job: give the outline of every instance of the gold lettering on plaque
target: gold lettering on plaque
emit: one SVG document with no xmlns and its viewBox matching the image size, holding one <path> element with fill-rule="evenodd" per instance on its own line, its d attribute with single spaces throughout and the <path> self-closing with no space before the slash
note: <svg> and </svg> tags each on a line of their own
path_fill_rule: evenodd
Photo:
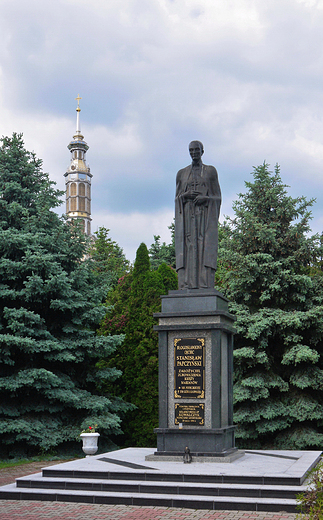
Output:
<svg viewBox="0 0 323 520">
<path fill-rule="evenodd" d="M 205 398 L 205 338 L 176 338 L 174 341 L 174 398 Z"/>
<path fill-rule="evenodd" d="M 192 404 L 183 404 L 175 403 L 175 425 L 183 424 L 190 425 L 204 426 L 204 411 L 205 405 L 201 403 L 196 405 Z"/>
</svg>

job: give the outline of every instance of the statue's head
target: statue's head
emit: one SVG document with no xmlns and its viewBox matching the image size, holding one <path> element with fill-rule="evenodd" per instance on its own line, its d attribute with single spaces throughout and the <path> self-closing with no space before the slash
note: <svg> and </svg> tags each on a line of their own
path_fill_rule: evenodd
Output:
<svg viewBox="0 0 323 520">
<path fill-rule="evenodd" d="M 201 158 L 204 152 L 204 148 L 202 143 L 199 141 L 195 140 L 195 141 L 190 142 L 189 147 L 189 152 L 193 161 L 194 162 L 198 162 Z"/>
</svg>

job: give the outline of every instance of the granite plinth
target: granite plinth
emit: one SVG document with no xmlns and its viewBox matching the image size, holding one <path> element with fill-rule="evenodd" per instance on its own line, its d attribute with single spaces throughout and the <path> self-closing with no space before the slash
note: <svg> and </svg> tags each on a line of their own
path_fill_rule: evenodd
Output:
<svg viewBox="0 0 323 520">
<path fill-rule="evenodd" d="M 199 453 L 191 454 L 192 458 L 192 463 L 231 463 L 244 456 L 245 451 L 241 450 L 234 449 L 220 455 L 216 454 L 206 453 L 208 454 Z M 150 461 L 156 461 L 161 460 L 167 462 L 183 462 L 183 454 L 175 453 L 167 453 L 155 452 L 154 454 L 146 456 L 145 460 Z"/>
<path fill-rule="evenodd" d="M 187 289 L 185 290 L 169 291 L 168 295 L 162 296 L 162 313 L 192 312 L 195 314 L 201 312 L 228 311 L 228 300 L 218 291 L 214 289 Z"/>
<path fill-rule="evenodd" d="M 237 448 L 234 448 L 234 434 L 235 426 L 231 426 L 224 428 L 215 428 L 200 429 L 194 428 L 188 429 L 162 428 L 158 428 L 153 431 L 157 434 L 157 452 L 167 455 L 176 454 L 183 454 L 186 447 L 190 449 L 191 455 L 207 457 L 205 456 L 223 457 L 233 452 Z"/>
<path fill-rule="evenodd" d="M 185 447 L 189 447 L 191 454 L 201 454 L 220 458 L 235 451 L 233 416 L 233 352 L 234 316 L 228 312 L 228 300 L 217 290 L 190 289 L 170 292 L 167 296 L 162 296 L 162 311 L 154 316 L 159 317 L 159 325 L 154 327 L 159 333 L 159 428 L 155 429 L 157 436 L 157 457 L 161 454 L 168 456 L 175 453 L 184 453 Z M 196 418 L 200 412 L 199 421 L 188 418 L 189 410 L 195 411 Z M 184 419 L 183 424 L 179 425 L 178 413 L 179 409 L 183 410 L 182 415 Z M 180 364 L 184 370 L 179 369 Z"/>
</svg>

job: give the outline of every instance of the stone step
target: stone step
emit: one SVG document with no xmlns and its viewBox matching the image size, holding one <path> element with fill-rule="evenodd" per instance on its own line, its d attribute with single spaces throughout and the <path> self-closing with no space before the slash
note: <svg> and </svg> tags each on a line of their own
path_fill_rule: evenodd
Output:
<svg viewBox="0 0 323 520">
<path fill-rule="evenodd" d="M 18 487 L 14 484 L 0 487 L 0 499 L 15 500 L 65 501 L 66 502 L 77 502 L 101 504 L 115 504 L 145 506 L 157 506 L 181 508 L 221 510 L 269 511 L 274 512 L 283 511 L 292 513 L 296 511 L 296 500 L 283 498 L 269 498 L 241 496 L 242 497 L 232 496 L 228 497 L 222 496 L 181 495 L 177 495 L 164 493 L 159 494 L 155 493 L 117 492 L 71 489 L 62 489 L 58 490 L 54 489 L 24 488 Z"/>
<path fill-rule="evenodd" d="M 22 477 L 14 484 L 0 488 L 0 499 L 62 501 L 132 505 L 139 505 L 202 509 L 289 512 L 296 512 L 296 495 L 306 489 L 305 482 L 306 474 L 320 459 L 320 452 L 282 451 L 246 452 L 244 456 L 231 463 L 213 463 L 207 462 L 186 464 L 174 461 L 152 460 L 147 458 L 154 454 L 154 448 L 126 448 L 124 449 L 43 468 L 42 473 Z"/>
<path fill-rule="evenodd" d="M 304 486 L 285 486 L 240 484 L 215 484 L 195 482 L 152 482 L 143 480 L 134 482 L 133 480 L 112 480 L 81 478 L 73 478 L 67 479 L 61 478 L 43 477 L 41 473 L 16 479 L 16 484 L 17 488 L 32 488 L 76 490 L 99 491 L 137 493 L 168 494 L 204 496 L 216 496 L 278 498 L 295 499 L 298 494 L 307 488 Z"/>
<path fill-rule="evenodd" d="M 43 469 L 43 477 L 63 478 L 67 479 L 74 478 L 83 478 L 110 480 L 137 480 L 167 482 L 193 482 L 219 484 L 239 484 L 262 485 L 291 486 L 301 486 L 304 480 L 304 475 L 299 476 L 283 475 L 278 476 L 272 475 L 263 475 L 259 476 L 253 475 L 247 475 L 203 474 L 203 467 L 200 474 L 192 473 L 168 473 L 160 471 L 156 472 L 142 471 L 138 470 L 133 472 L 125 471 L 102 471 L 87 469 L 89 470 L 63 470 L 59 468 L 52 467 Z"/>
</svg>

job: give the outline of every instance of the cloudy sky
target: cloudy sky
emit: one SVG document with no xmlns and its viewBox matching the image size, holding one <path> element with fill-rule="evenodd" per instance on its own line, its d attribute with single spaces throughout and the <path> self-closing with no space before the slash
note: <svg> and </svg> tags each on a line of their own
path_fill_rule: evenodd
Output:
<svg viewBox="0 0 323 520">
<path fill-rule="evenodd" d="M 64 190 L 64 173 L 70 161 L 70 153 L 66 147 L 75 132 L 77 93 L 81 96 L 81 128 L 89 147 L 86 159 L 92 174 L 92 232 L 102 225 L 109 227 L 111 237 L 119 243 L 130 260 L 134 259 L 136 249 L 143 240 L 149 247 L 156 233 L 169 242 L 168 226 L 172 221 L 176 171 L 190 163 L 187 147 L 190 140 L 199 138 L 205 146 L 204 162 L 217 167 L 223 196 L 222 215 L 232 214 L 232 202 L 244 188 L 244 181 L 251 180 L 250 171 L 265 160 L 272 166 L 279 162 L 283 182 L 289 185 L 292 196 L 316 197 L 312 225 L 313 231 L 323 231 L 323 0 L 0 0 L 0 135 L 11 135 L 13 131 L 23 132 L 26 146 L 44 160 L 44 168 L 60 188 Z"/>
</svg>

